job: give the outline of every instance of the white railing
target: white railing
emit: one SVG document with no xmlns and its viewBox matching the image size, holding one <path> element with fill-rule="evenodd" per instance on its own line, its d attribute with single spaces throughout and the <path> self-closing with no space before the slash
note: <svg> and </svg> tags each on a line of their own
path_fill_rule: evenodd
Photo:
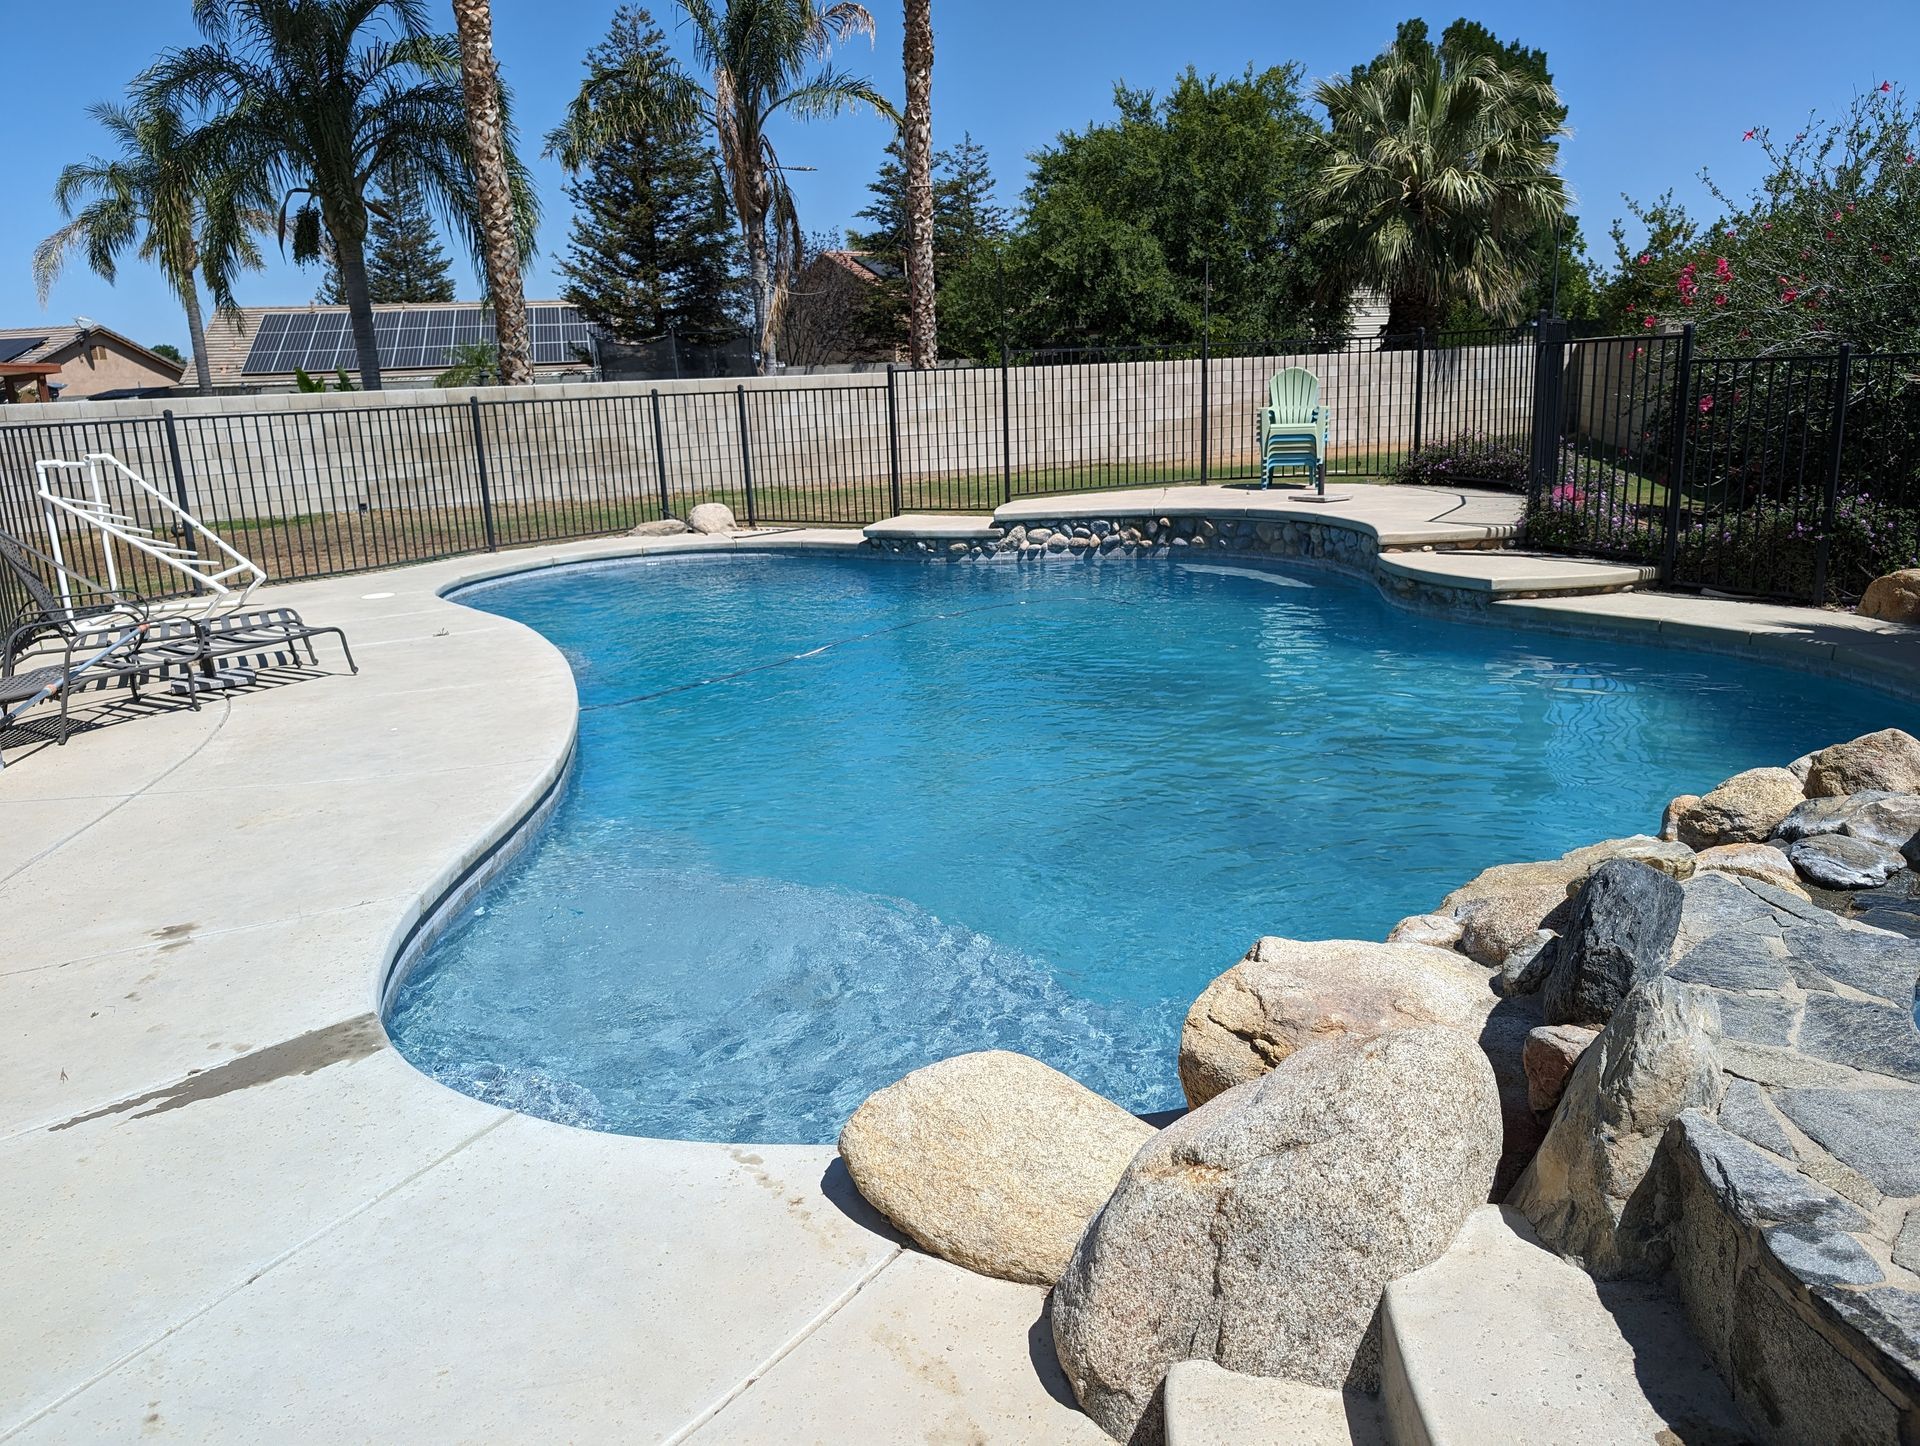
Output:
<svg viewBox="0 0 1920 1446">
<path fill-rule="evenodd" d="M 73 605 L 63 552 L 62 519 L 70 519 L 99 540 L 107 587 L 118 597 L 122 594 L 116 544 L 148 556 L 189 581 L 205 611 L 239 608 L 265 578 L 265 572 L 110 453 L 92 452 L 79 461 L 43 460 L 37 462 L 38 494 L 44 509 L 54 562 L 59 564 L 62 601 Z M 174 523 L 173 534 L 193 546 L 165 540 L 108 501 L 107 478 L 114 477 Z M 84 495 L 72 496 L 59 485 L 71 474 L 84 474 Z"/>
</svg>

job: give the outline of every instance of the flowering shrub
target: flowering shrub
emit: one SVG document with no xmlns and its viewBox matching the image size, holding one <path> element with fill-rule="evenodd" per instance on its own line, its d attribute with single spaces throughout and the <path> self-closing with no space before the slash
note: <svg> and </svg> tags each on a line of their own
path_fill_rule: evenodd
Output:
<svg viewBox="0 0 1920 1446">
<path fill-rule="evenodd" d="M 1529 481 L 1529 441 L 1524 437 L 1494 436 L 1479 431 L 1462 433 L 1441 442 L 1429 444 L 1409 453 L 1397 469 L 1394 481 L 1416 485 L 1454 485 L 1463 484 L 1524 489 Z"/>
<path fill-rule="evenodd" d="M 1559 482 L 1537 499 L 1530 499 L 1524 528 L 1527 545 L 1554 550 L 1598 553 L 1641 561 L 1657 559 L 1661 540 L 1648 508 L 1634 500 L 1641 482 L 1632 474 L 1617 467 L 1594 464 L 1572 456 L 1565 457 Z"/>
<path fill-rule="evenodd" d="M 1920 112 L 1888 81 L 1857 98 L 1838 123 L 1810 123 L 1787 138 L 1759 125 L 1746 129 L 1741 140 L 1764 153 L 1765 175 L 1749 195 L 1735 196 L 1706 181 L 1722 213 L 1711 225 L 1695 222 L 1669 192 L 1649 205 L 1628 204 L 1648 236 L 1630 248 L 1623 226 L 1613 229 L 1618 263 L 1602 290 L 1603 308 L 1617 330 L 1637 332 L 1685 322 L 1695 323 L 1699 347 L 1708 354 L 1740 355 L 1827 350 L 1843 339 L 1865 350 L 1904 351 L 1920 348 L 1920 132 Z"/>
<path fill-rule="evenodd" d="M 1811 598 L 1818 566 L 1822 501 L 1809 495 L 1789 503 L 1768 501 L 1691 522 L 1680 536 L 1676 581 L 1795 598 Z M 1883 504 L 1863 493 L 1837 498 L 1827 571 L 1829 600 L 1857 600 L 1872 579 L 1898 569 L 1920 566 L 1920 511 Z"/>
</svg>

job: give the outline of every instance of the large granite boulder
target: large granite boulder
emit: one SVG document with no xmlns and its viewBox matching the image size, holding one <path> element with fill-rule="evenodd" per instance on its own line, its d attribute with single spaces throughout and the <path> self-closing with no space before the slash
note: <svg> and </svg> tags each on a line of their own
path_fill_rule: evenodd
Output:
<svg viewBox="0 0 1920 1446">
<path fill-rule="evenodd" d="M 1672 1262 L 1672 1278 L 1691 1324 L 1752 1425 L 1755 1439 L 1766 1443 L 1907 1441 L 1920 1419 L 1920 1293 L 1888 1282 L 1880 1262 L 1858 1237 L 1871 1234 L 1869 1218 L 1851 1204 L 1737 1139 L 1701 1112 L 1689 1110 L 1669 1125 L 1648 1181 L 1646 1215 Z"/>
<path fill-rule="evenodd" d="M 1798 895 L 1805 895 L 1798 876 L 1783 850 L 1770 844 L 1758 843 L 1739 843 L 1708 847 L 1696 856 L 1696 872 L 1718 872 L 1739 877 L 1752 878 Z"/>
<path fill-rule="evenodd" d="M 1336 1034 L 1378 1034 L 1390 1029 L 1433 1023 L 1475 1032 L 1496 1001 L 1484 973 L 1452 951 L 1425 945 L 1335 940 L 1310 942 L 1269 937 L 1260 939 L 1240 962 L 1213 981 L 1189 1009 L 1182 1030 L 1178 1063 L 1181 1082 L 1190 1106 L 1200 1106 L 1229 1088 L 1261 1076 L 1304 1045 Z"/>
<path fill-rule="evenodd" d="M 1677 814 L 1675 821 L 1678 840 L 1692 849 L 1703 849 L 1725 844 L 1759 842 L 1769 837 L 1777 826 L 1805 797 L 1801 781 L 1784 768 L 1755 768 L 1733 776 Z"/>
<path fill-rule="evenodd" d="M 727 534 L 737 529 L 737 523 L 734 513 L 726 505 L 718 503 L 702 503 L 692 508 L 685 520 L 693 533 L 712 535 Z"/>
<path fill-rule="evenodd" d="M 1902 730 L 1889 728 L 1816 751 L 1805 782 L 1806 797 L 1813 798 L 1854 794 L 1867 790 L 1883 790 L 1902 793 L 1920 793 L 1920 740 Z"/>
<path fill-rule="evenodd" d="M 1675 880 L 1639 862 L 1617 858 L 1596 869 L 1576 900 L 1558 951 L 1558 958 L 1542 989 L 1545 1018 L 1549 1024 L 1605 1024 L 1628 991 L 1665 969 L 1680 922 L 1685 893 Z"/>
<path fill-rule="evenodd" d="M 642 523 L 630 529 L 627 535 L 634 537 L 659 537 L 681 535 L 691 530 L 687 523 L 679 519 L 667 517 L 660 519 Z"/>
<path fill-rule="evenodd" d="M 1874 579 L 1866 588 L 1857 609 L 1860 615 L 1881 620 L 1903 623 L 1920 622 L 1920 569 L 1902 569 Z"/>
<path fill-rule="evenodd" d="M 1566 902 L 1565 883 L 1550 882 L 1519 887 L 1507 892 L 1476 898 L 1457 906 L 1456 915 L 1462 928 L 1458 948 L 1475 962 L 1490 968 L 1500 968 L 1514 953 L 1529 946 L 1543 929 L 1551 930 L 1564 919 Z"/>
<path fill-rule="evenodd" d="M 1564 1093 L 1566 1084 L 1579 1057 L 1597 1036 L 1599 1031 L 1588 1026 L 1570 1025 L 1540 1025 L 1531 1029 L 1527 1035 L 1522 1056 L 1530 1107 L 1537 1111 L 1553 1111 Z"/>
<path fill-rule="evenodd" d="M 1083 1229 L 1154 1129 L 1132 1114 L 1037 1060 L 1004 1050 L 959 1055 L 919 1069 L 869 1097 L 846 1123 L 839 1140 L 839 1151 L 859 1192 L 900 1230 L 930 1252 L 974 1271 L 1011 1280 L 1051 1285 L 1065 1266 Z"/>
<path fill-rule="evenodd" d="M 1802 838 L 1789 844 L 1785 856 L 1801 877 L 1821 888 L 1843 891 L 1867 888 L 1880 884 L 1906 867 L 1905 859 L 1898 851 L 1844 833 L 1828 833 Z"/>
<path fill-rule="evenodd" d="M 1506 1200 L 1527 1215 L 1545 1243 L 1603 1278 L 1631 1273 L 1661 1263 L 1648 1260 L 1647 1241 L 1639 1229 L 1622 1229 L 1623 1216 L 1645 1177 L 1668 1124 L 1688 1108 L 1718 1109 L 1725 1087 L 1718 1049 L 1719 1011 L 1711 992 L 1657 978 L 1630 993 L 1598 1036 L 1582 1051 L 1568 1080 L 1546 1140 Z"/>
<path fill-rule="evenodd" d="M 1140 1152 L 1082 1238 L 1052 1298 L 1052 1327 L 1057 1356 L 1084 1409 L 1110 1435 L 1121 1441 L 1158 1439 L 1155 1396 L 1171 1363 L 1206 1358 L 1228 1369 L 1322 1386 L 1371 1388 L 1378 1380 L 1377 1303 L 1386 1284 L 1442 1255 L 1471 1211 L 1485 1201 L 1500 1148 L 1499 1105 L 1490 1066 L 1471 1036 L 1451 1028 L 1427 1027 L 1321 1041 L 1296 1052 L 1269 1075 L 1232 1089 L 1166 1128 Z"/>
</svg>

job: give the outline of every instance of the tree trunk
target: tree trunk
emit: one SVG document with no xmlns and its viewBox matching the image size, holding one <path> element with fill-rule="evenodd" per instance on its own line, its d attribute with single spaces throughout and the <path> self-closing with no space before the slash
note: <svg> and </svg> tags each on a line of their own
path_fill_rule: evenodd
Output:
<svg viewBox="0 0 1920 1446">
<path fill-rule="evenodd" d="M 1410 291 L 1390 294 L 1389 313 L 1384 334 L 1384 349 L 1403 349 L 1413 346 L 1420 328 L 1426 330 L 1430 344 L 1444 324 L 1446 308 L 1442 302 L 1419 293 Z"/>
<path fill-rule="evenodd" d="M 196 278 L 190 271 L 180 292 L 188 326 L 191 352 L 198 392 L 202 395 L 210 395 L 212 385 L 202 310 Z"/>
<path fill-rule="evenodd" d="M 744 226 L 751 282 L 755 299 L 757 336 L 761 375 L 772 375 L 778 364 L 777 344 L 772 323 L 774 316 L 773 277 L 764 220 Z"/>
<path fill-rule="evenodd" d="M 502 112 L 497 67 L 491 44 L 491 18 L 489 0 L 452 0 L 458 35 L 469 144 L 488 285 L 495 315 L 501 382 L 509 386 L 533 383 L 532 350 L 528 333 L 515 212 L 505 159 Z"/>
<path fill-rule="evenodd" d="M 907 219 L 906 269 L 909 295 L 909 355 L 912 366 L 919 370 L 936 365 L 938 357 L 934 247 L 934 204 L 930 97 L 934 51 L 929 0 L 905 0 L 903 57 L 906 82 L 904 148 Z"/>
<path fill-rule="evenodd" d="M 346 236 L 340 231 L 333 231 L 335 258 L 349 311 L 350 327 L 354 339 L 362 390 L 381 391 L 383 386 L 372 307 L 364 258 L 364 240 L 362 236 Z"/>
</svg>

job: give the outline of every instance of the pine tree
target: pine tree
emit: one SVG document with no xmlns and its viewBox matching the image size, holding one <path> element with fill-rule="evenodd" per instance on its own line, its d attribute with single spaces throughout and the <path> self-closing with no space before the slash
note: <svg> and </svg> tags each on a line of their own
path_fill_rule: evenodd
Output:
<svg viewBox="0 0 1920 1446">
<path fill-rule="evenodd" d="M 372 215 L 367 246 L 366 265 L 370 298 L 373 303 L 444 302 L 455 300 L 455 286 L 447 258 L 440 244 L 438 231 L 419 185 L 403 169 L 386 176 L 378 203 L 387 215 Z"/>
<path fill-rule="evenodd" d="M 850 247 L 883 263 L 893 273 L 877 284 L 869 310 L 867 336 L 871 345 L 889 348 L 904 343 L 907 301 L 905 283 L 906 195 L 904 157 L 898 138 L 888 144 L 886 155 L 868 188 L 872 199 L 856 216 L 870 223 L 871 230 L 849 232 Z M 957 147 L 937 153 L 934 168 L 934 235 L 936 276 L 971 255 L 981 245 L 1006 233 L 1008 215 L 993 199 L 993 181 L 986 151 L 967 133 Z"/>
<path fill-rule="evenodd" d="M 587 318 L 613 335 L 631 341 L 651 340 L 671 332 L 685 343 L 716 346 L 740 334 L 742 284 L 739 245 L 712 150 L 689 129 L 647 125 L 598 150 L 566 189 L 576 208 L 567 253 L 557 267 L 566 281 L 562 295 Z M 616 68 L 644 55 L 649 65 L 667 64 L 665 39 L 646 9 L 624 4 L 616 13 L 606 39 L 588 56 L 588 67 Z"/>
</svg>

